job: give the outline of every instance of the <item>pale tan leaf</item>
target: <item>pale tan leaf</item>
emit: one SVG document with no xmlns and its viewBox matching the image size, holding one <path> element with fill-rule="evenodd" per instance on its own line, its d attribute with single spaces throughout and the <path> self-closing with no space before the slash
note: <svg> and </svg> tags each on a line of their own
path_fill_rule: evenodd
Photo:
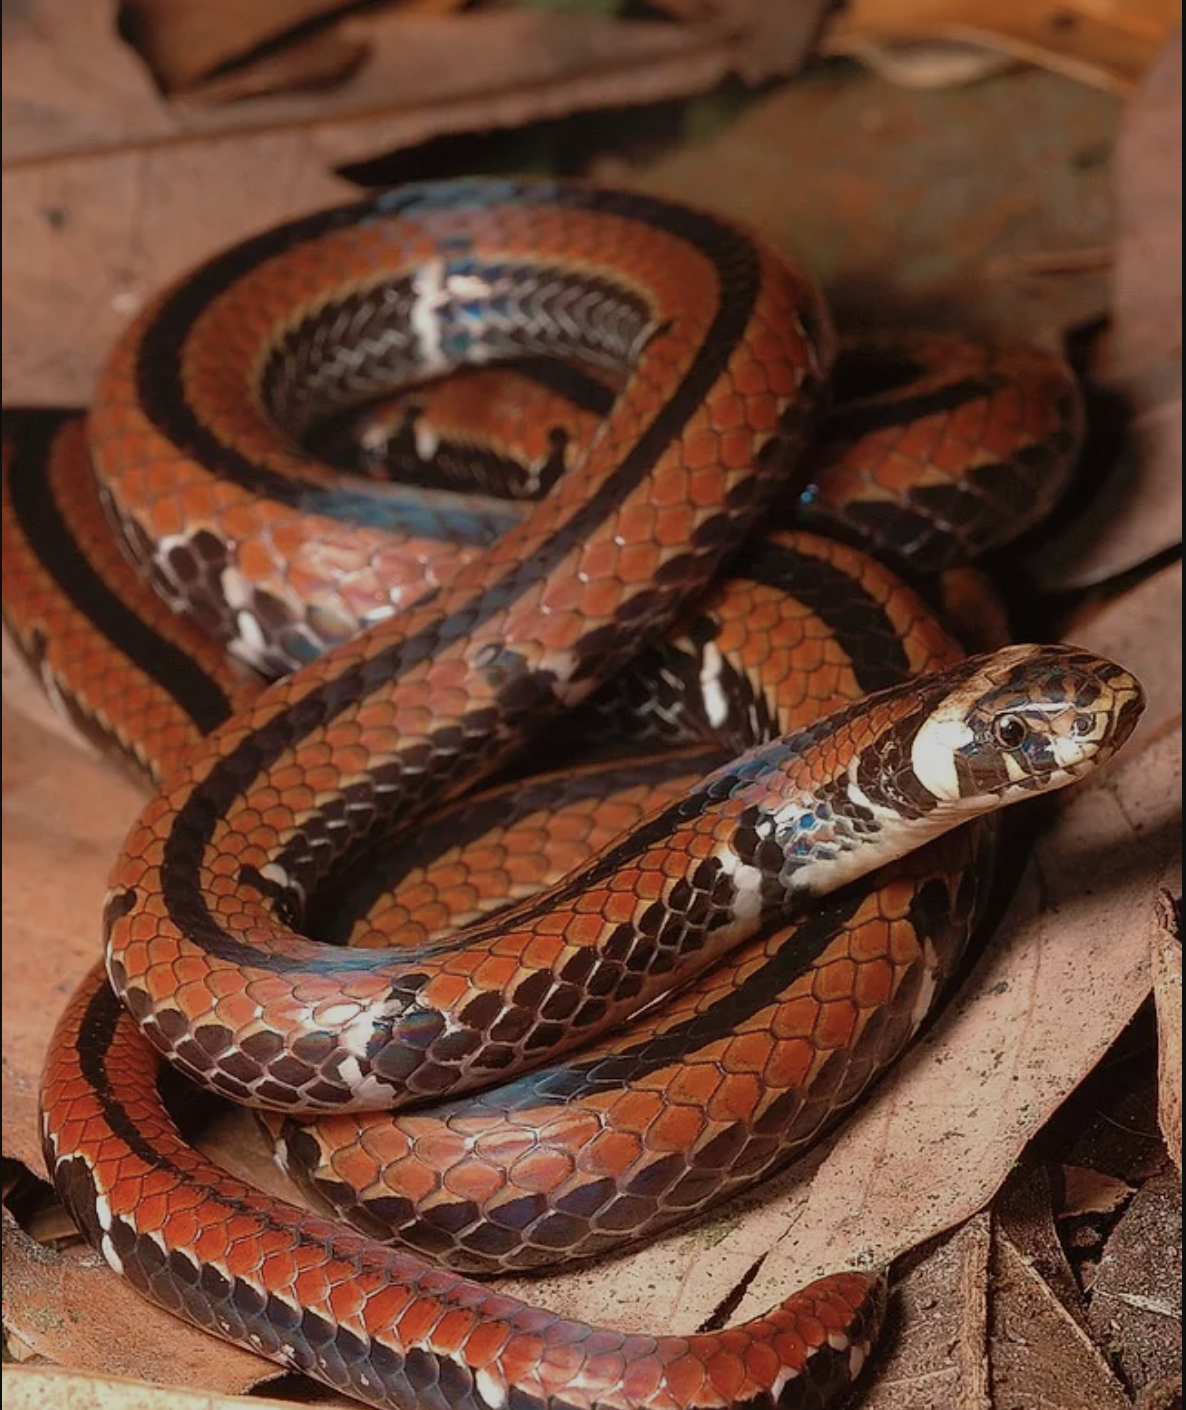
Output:
<svg viewBox="0 0 1186 1410">
<path fill-rule="evenodd" d="M 111 1375 L 92 1375 L 50 1368 L 26 1369 L 5 1366 L 2 1380 L 5 1410 L 296 1410 L 296 1402 L 255 1393 L 249 1397 L 185 1388 L 177 1384 L 155 1385 Z M 336 1407 L 340 1410 L 357 1410 L 357 1402 L 319 1396 L 315 1401 L 301 1400 L 303 1406 Z"/>
<path fill-rule="evenodd" d="M 870 42 L 908 41 L 936 37 L 977 42 L 1001 50 L 1016 59 L 1045 66 L 1085 82 L 1126 94 L 1134 92 L 1161 44 L 1181 17 L 1176 0 L 1036 0 L 999 0 L 990 7 L 976 0 L 850 0 L 826 35 L 823 48 L 830 53 L 851 53 Z"/>
<path fill-rule="evenodd" d="M 1181 1175 L 1183 1167 L 1183 1110 L 1182 1083 L 1183 1049 L 1182 947 L 1173 901 L 1168 895 L 1163 895 L 1158 909 L 1156 930 L 1153 936 L 1153 968 L 1159 1039 L 1159 1120 L 1169 1153 Z"/>
<path fill-rule="evenodd" d="M 1044 586 L 1069 589 L 1105 580 L 1181 542 L 1182 511 L 1182 95 L 1181 32 L 1166 47 L 1122 125 L 1112 167 L 1120 227 L 1114 266 L 1111 336 L 1100 378 L 1103 386 L 1123 406 L 1129 419 L 1122 451 L 1092 498 L 1090 512 L 1067 515 L 1068 525 L 1028 566 Z"/>
</svg>

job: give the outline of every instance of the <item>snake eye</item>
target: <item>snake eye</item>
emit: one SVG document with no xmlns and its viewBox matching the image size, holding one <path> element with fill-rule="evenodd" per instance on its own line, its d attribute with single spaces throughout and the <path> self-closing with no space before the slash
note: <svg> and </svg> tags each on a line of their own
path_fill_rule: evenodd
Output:
<svg viewBox="0 0 1186 1410">
<path fill-rule="evenodd" d="M 1079 713 L 1074 716 L 1071 725 L 1072 732 L 1076 737 L 1083 738 L 1089 736 L 1095 729 L 1095 720 L 1091 714 Z"/>
<path fill-rule="evenodd" d="M 1004 714 L 993 722 L 994 737 L 1001 746 L 1010 750 L 1018 748 L 1029 734 L 1029 727 L 1020 716 L 1012 714 Z"/>
</svg>

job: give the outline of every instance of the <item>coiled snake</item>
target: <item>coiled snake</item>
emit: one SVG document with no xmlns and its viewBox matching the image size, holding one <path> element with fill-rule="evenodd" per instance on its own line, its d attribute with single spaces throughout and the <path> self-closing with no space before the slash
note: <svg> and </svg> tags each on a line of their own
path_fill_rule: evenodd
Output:
<svg viewBox="0 0 1186 1410">
<path fill-rule="evenodd" d="M 652 199 L 554 183 L 460 182 L 412 187 L 266 234 L 217 258 L 160 300 L 121 342 L 103 374 L 85 437 L 74 419 L 34 414 L 6 421 L 5 614 L 14 638 L 73 717 L 153 778 L 157 788 L 114 867 L 104 919 L 106 956 L 72 1003 L 52 1042 L 43 1091 L 45 1152 L 62 1200 L 111 1264 L 167 1309 L 373 1404 L 419 1410 L 549 1410 L 823 1405 L 859 1373 L 880 1321 L 884 1285 L 875 1273 L 837 1273 L 733 1331 L 655 1338 L 598 1331 L 522 1305 L 429 1260 L 485 1272 L 592 1253 L 668 1225 L 784 1160 L 857 1098 L 923 1022 L 975 916 L 985 835 L 959 824 L 1084 774 L 1123 744 L 1142 708 L 1140 686 L 1121 668 L 1069 647 L 1014 647 L 964 661 L 914 591 L 854 549 L 796 529 L 738 551 L 813 475 L 814 512 L 844 526 L 927 501 L 978 548 L 1004 537 L 998 520 L 1041 513 L 1062 486 L 1075 433 L 1069 382 L 1050 360 L 1021 354 L 922 386 L 909 430 L 866 401 L 864 425 L 831 436 L 827 475 L 803 455 L 834 356 L 826 313 L 793 265 L 729 223 Z M 557 474 L 530 473 L 531 505 L 339 476 L 299 446 L 333 415 L 442 374 L 541 359 L 608 393 L 585 443 L 547 436 Z M 250 1191 L 182 1142 L 156 1089 L 158 1053 L 211 1090 L 270 1111 L 295 1174 L 370 1231 L 384 1218 L 413 1251 L 398 1251 Z M 661 679 L 636 730 L 684 746 L 638 771 L 616 764 L 461 799 L 551 726 L 553 740 L 644 695 L 624 667 L 646 645 Z M 101 530 L 116 523 L 130 559 L 182 618 L 154 605 Z M 260 671 L 301 668 L 259 694 L 211 642 Z M 308 925 L 375 945 L 343 950 L 304 937 Z M 676 997 L 619 1037 L 621 1022 L 673 989 Z M 422 426 L 416 456 L 439 460 L 440 437 Z M 388 870 L 378 886 L 351 870 L 361 858 Z M 909 460 L 924 464 L 922 490 L 905 488 Z M 379 1117 L 431 1097 L 446 1106 Z M 727 561 L 735 575 L 702 595 Z M 330 1112 L 312 1128 L 291 1113 Z"/>
</svg>

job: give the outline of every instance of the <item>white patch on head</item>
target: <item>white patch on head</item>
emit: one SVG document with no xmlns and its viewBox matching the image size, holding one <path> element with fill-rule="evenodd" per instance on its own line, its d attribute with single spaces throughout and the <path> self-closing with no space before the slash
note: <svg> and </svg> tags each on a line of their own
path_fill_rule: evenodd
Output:
<svg viewBox="0 0 1186 1410">
<path fill-rule="evenodd" d="M 869 1348 L 867 1342 L 853 1346 L 849 1354 L 849 1374 L 854 1381 L 860 1374 L 867 1360 Z"/>
<path fill-rule="evenodd" d="M 833 1351 L 842 1352 L 847 1351 L 851 1343 L 849 1338 L 845 1335 L 841 1333 L 830 1333 L 827 1340 L 829 1346 Z"/>
<path fill-rule="evenodd" d="M 715 727 L 720 727 L 727 721 L 729 712 L 727 700 L 720 680 L 724 665 L 723 658 L 715 643 L 709 641 L 704 648 L 699 679 L 707 717 L 710 724 Z"/>
<path fill-rule="evenodd" d="M 938 801 L 958 802 L 961 796 L 955 757 L 957 752 L 972 742 L 974 735 L 963 717 L 964 709 L 948 711 L 953 702 L 947 701 L 918 731 L 911 747 L 911 765 L 920 782 Z"/>
</svg>

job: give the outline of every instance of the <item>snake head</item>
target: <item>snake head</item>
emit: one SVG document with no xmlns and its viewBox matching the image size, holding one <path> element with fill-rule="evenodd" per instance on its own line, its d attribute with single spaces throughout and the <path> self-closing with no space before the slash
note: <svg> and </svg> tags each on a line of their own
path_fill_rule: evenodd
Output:
<svg viewBox="0 0 1186 1410">
<path fill-rule="evenodd" d="M 1138 681 L 1121 666 L 1076 647 L 1019 645 L 968 661 L 959 685 L 940 700 L 916 734 L 911 747 L 911 762 L 917 778 L 938 802 L 969 812 L 980 812 L 1073 782 L 1111 758 L 1130 736 L 1143 711 L 1146 697 Z"/>
</svg>

